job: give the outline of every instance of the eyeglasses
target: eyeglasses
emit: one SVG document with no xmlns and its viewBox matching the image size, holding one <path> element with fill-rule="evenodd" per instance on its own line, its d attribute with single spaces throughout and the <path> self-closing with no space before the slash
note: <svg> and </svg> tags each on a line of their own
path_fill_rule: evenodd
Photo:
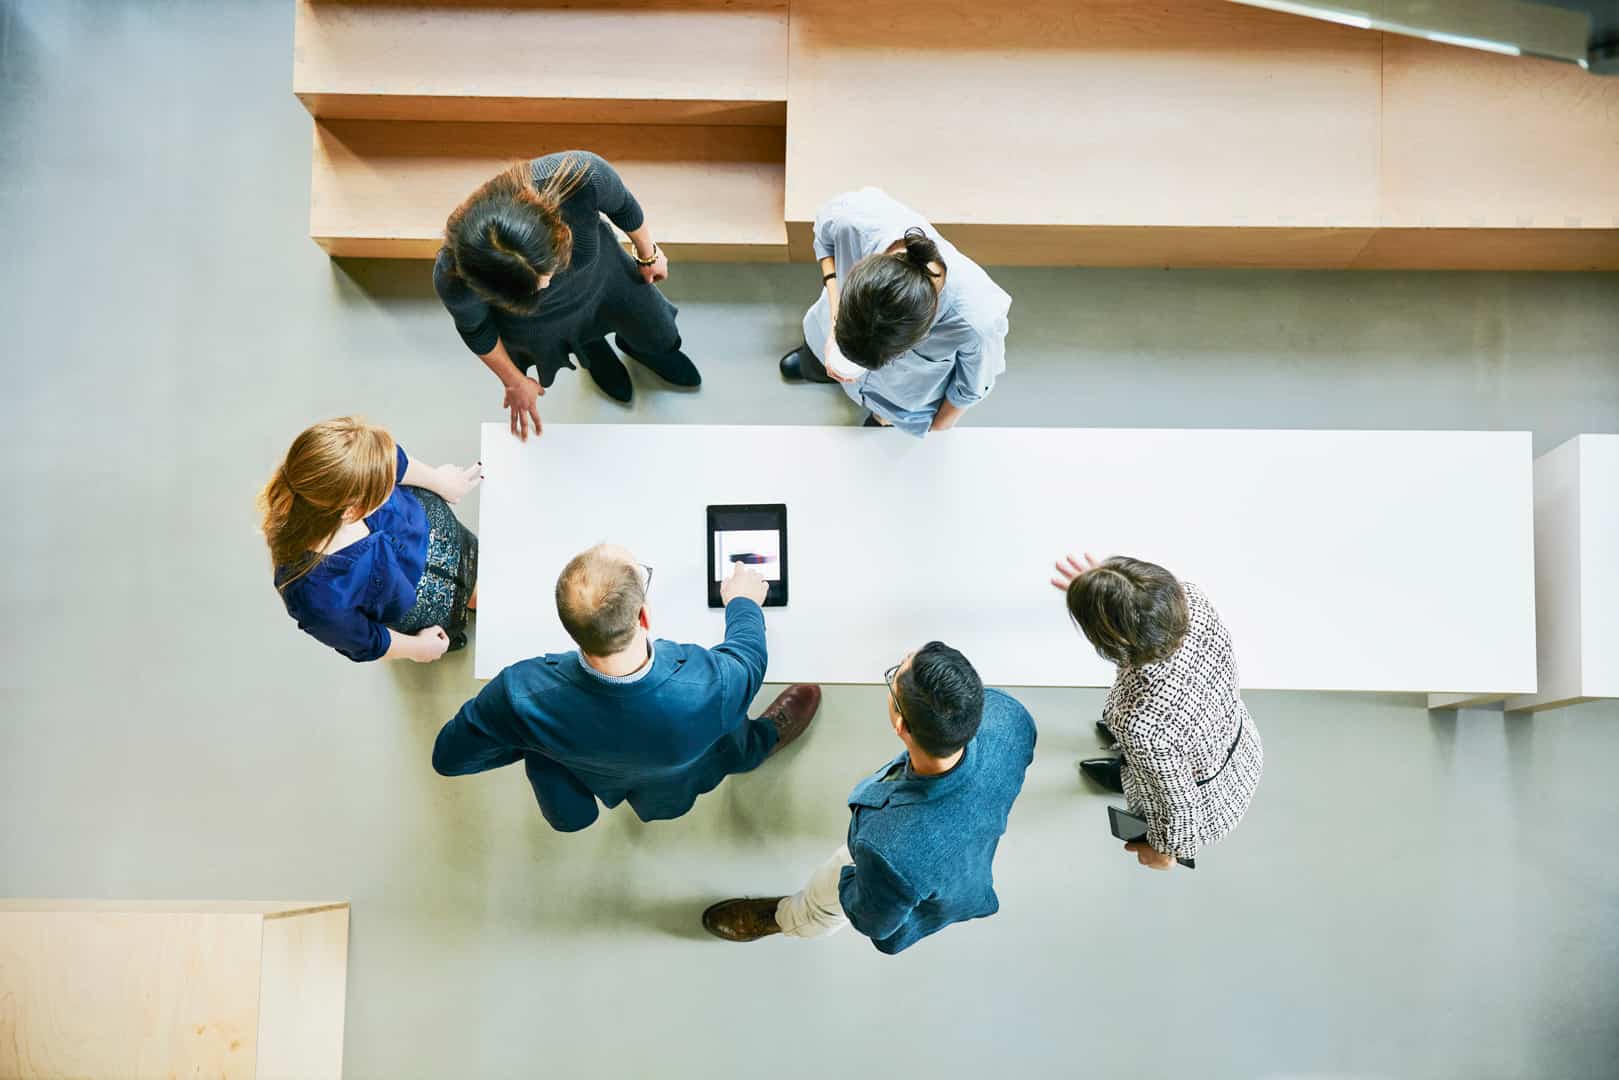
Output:
<svg viewBox="0 0 1619 1080">
<path fill-rule="evenodd" d="M 894 708 L 903 722 L 904 714 L 897 697 L 896 686 L 897 676 L 904 663 L 902 662 L 893 666 L 885 672 L 884 677 Z"/>
<path fill-rule="evenodd" d="M 654 568 L 648 564 L 638 563 L 637 566 L 644 572 L 643 593 L 645 594 L 649 593 L 653 575 Z"/>
</svg>

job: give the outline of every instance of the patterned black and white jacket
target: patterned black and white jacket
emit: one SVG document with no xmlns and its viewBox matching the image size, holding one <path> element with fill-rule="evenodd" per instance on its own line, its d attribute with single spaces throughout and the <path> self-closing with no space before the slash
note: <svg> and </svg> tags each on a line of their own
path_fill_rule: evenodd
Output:
<svg viewBox="0 0 1619 1080">
<path fill-rule="evenodd" d="M 1239 693 L 1238 672 L 1230 636 L 1204 593 L 1197 586 L 1182 582 L 1188 603 L 1189 625 L 1184 641 L 1167 659 L 1139 667 L 1120 666 L 1102 713 L 1127 761 L 1121 775 L 1129 807 L 1148 822 L 1147 840 L 1154 848 L 1178 858 L 1192 858 L 1202 845 L 1221 839 L 1235 827 L 1249 806 L 1263 769 L 1263 749 L 1259 734 Z"/>
</svg>

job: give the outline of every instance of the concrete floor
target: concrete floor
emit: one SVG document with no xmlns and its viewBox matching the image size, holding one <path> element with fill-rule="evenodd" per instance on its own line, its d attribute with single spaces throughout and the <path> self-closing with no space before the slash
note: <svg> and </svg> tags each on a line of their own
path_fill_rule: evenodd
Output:
<svg viewBox="0 0 1619 1080">
<path fill-rule="evenodd" d="M 499 418 L 497 386 L 461 348 L 420 264 L 333 264 L 305 237 L 310 123 L 290 92 L 290 3 L 11 0 L 0 6 L 0 188 L 9 255 L 0 267 L 9 392 L 0 403 L 0 445 L 14 497 L 0 639 L 0 895 L 352 899 L 354 907 L 346 1059 L 350 1077 L 822 1077 L 833 1069 L 950 1077 L 1609 1077 L 1619 1074 L 1618 702 L 1523 718 L 1478 711 L 1429 716 L 1416 698 L 1255 693 L 1249 701 L 1267 740 L 1268 772 L 1249 820 L 1193 874 L 1140 871 L 1105 835 L 1102 797 L 1080 788 L 1071 762 L 1092 747 L 1099 691 L 1021 693 L 1042 724 L 1041 749 L 997 863 L 1003 912 L 886 959 L 858 937 L 734 947 L 702 938 L 696 915 L 719 895 L 794 888 L 843 834 L 847 788 L 892 751 L 878 688 L 834 688 L 807 742 L 753 775 L 732 779 L 679 822 L 643 826 L 621 809 L 581 835 L 546 830 L 517 771 L 448 782 L 428 766 L 434 730 L 475 687 L 465 653 L 435 666 L 347 664 L 294 631 L 270 587 L 251 499 L 293 434 L 312 419 L 361 409 L 427 460 L 471 460 L 478 421 Z M 1619 278 L 1610 275 L 997 271 L 1015 299 L 1009 373 L 970 424 L 1531 428 L 1542 450 L 1579 431 L 1619 430 Z M 677 265 L 667 289 L 709 383 L 696 396 L 648 391 L 628 413 L 569 375 L 543 400 L 550 421 L 849 422 L 856 417 L 835 393 L 781 385 L 773 370 L 816 283 L 811 268 Z M 1466 536 L 1491 524 L 1487 506 L 1473 522 L 1413 522 Z"/>
</svg>

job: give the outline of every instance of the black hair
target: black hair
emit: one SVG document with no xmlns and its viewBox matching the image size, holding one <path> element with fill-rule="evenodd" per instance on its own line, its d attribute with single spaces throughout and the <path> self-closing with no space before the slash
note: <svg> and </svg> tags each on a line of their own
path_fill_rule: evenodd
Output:
<svg viewBox="0 0 1619 1080">
<path fill-rule="evenodd" d="M 932 269 L 929 264 L 945 265 L 935 242 L 921 228 L 911 228 L 903 235 L 904 248 L 892 254 L 877 253 L 866 257 L 854 266 L 844 281 L 834 329 L 837 347 L 853 364 L 875 371 L 924 340 L 937 314 L 939 292 L 934 283 L 943 273 Z"/>
<path fill-rule="evenodd" d="M 908 668 L 901 673 L 895 684 L 896 697 L 904 723 L 918 747 L 934 757 L 947 757 L 964 747 L 977 733 L 983 710 L 984 691 L 979 675 L 968 660 L 957 650 L 941 642 L 932 641 L 916 651 Z"/>
<path fill-rule="evenodd" d="M 531 311 L 536 303 L 540 278 L 567 269 L 572 255 L 572 232 L 561 216 L 561 204 L 588 176 L 588 165 L 570 155 L 542 185 L 535 182 L 531 162 L 517 162 L 476 190 L 448 217 L 445 236 L 459 276 L 477 293 L 494 305 L 519 313 Z"/>
</svg>

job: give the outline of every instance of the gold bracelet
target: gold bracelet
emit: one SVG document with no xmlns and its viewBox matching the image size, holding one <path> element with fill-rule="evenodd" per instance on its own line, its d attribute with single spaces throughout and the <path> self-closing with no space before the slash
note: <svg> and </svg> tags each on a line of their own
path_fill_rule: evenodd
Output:
<svg viewBox="0 0 1619 1080">
<path fill-rule="evenodd" d="M 662 253 L 658 245 L 654 243 L 653 254 L 648 258 L 643 258 L 636 254 L 632 254 L 632 258 L 634 258 L 638 265 L 645 267 L 654 265 Z"/>
</svg>

